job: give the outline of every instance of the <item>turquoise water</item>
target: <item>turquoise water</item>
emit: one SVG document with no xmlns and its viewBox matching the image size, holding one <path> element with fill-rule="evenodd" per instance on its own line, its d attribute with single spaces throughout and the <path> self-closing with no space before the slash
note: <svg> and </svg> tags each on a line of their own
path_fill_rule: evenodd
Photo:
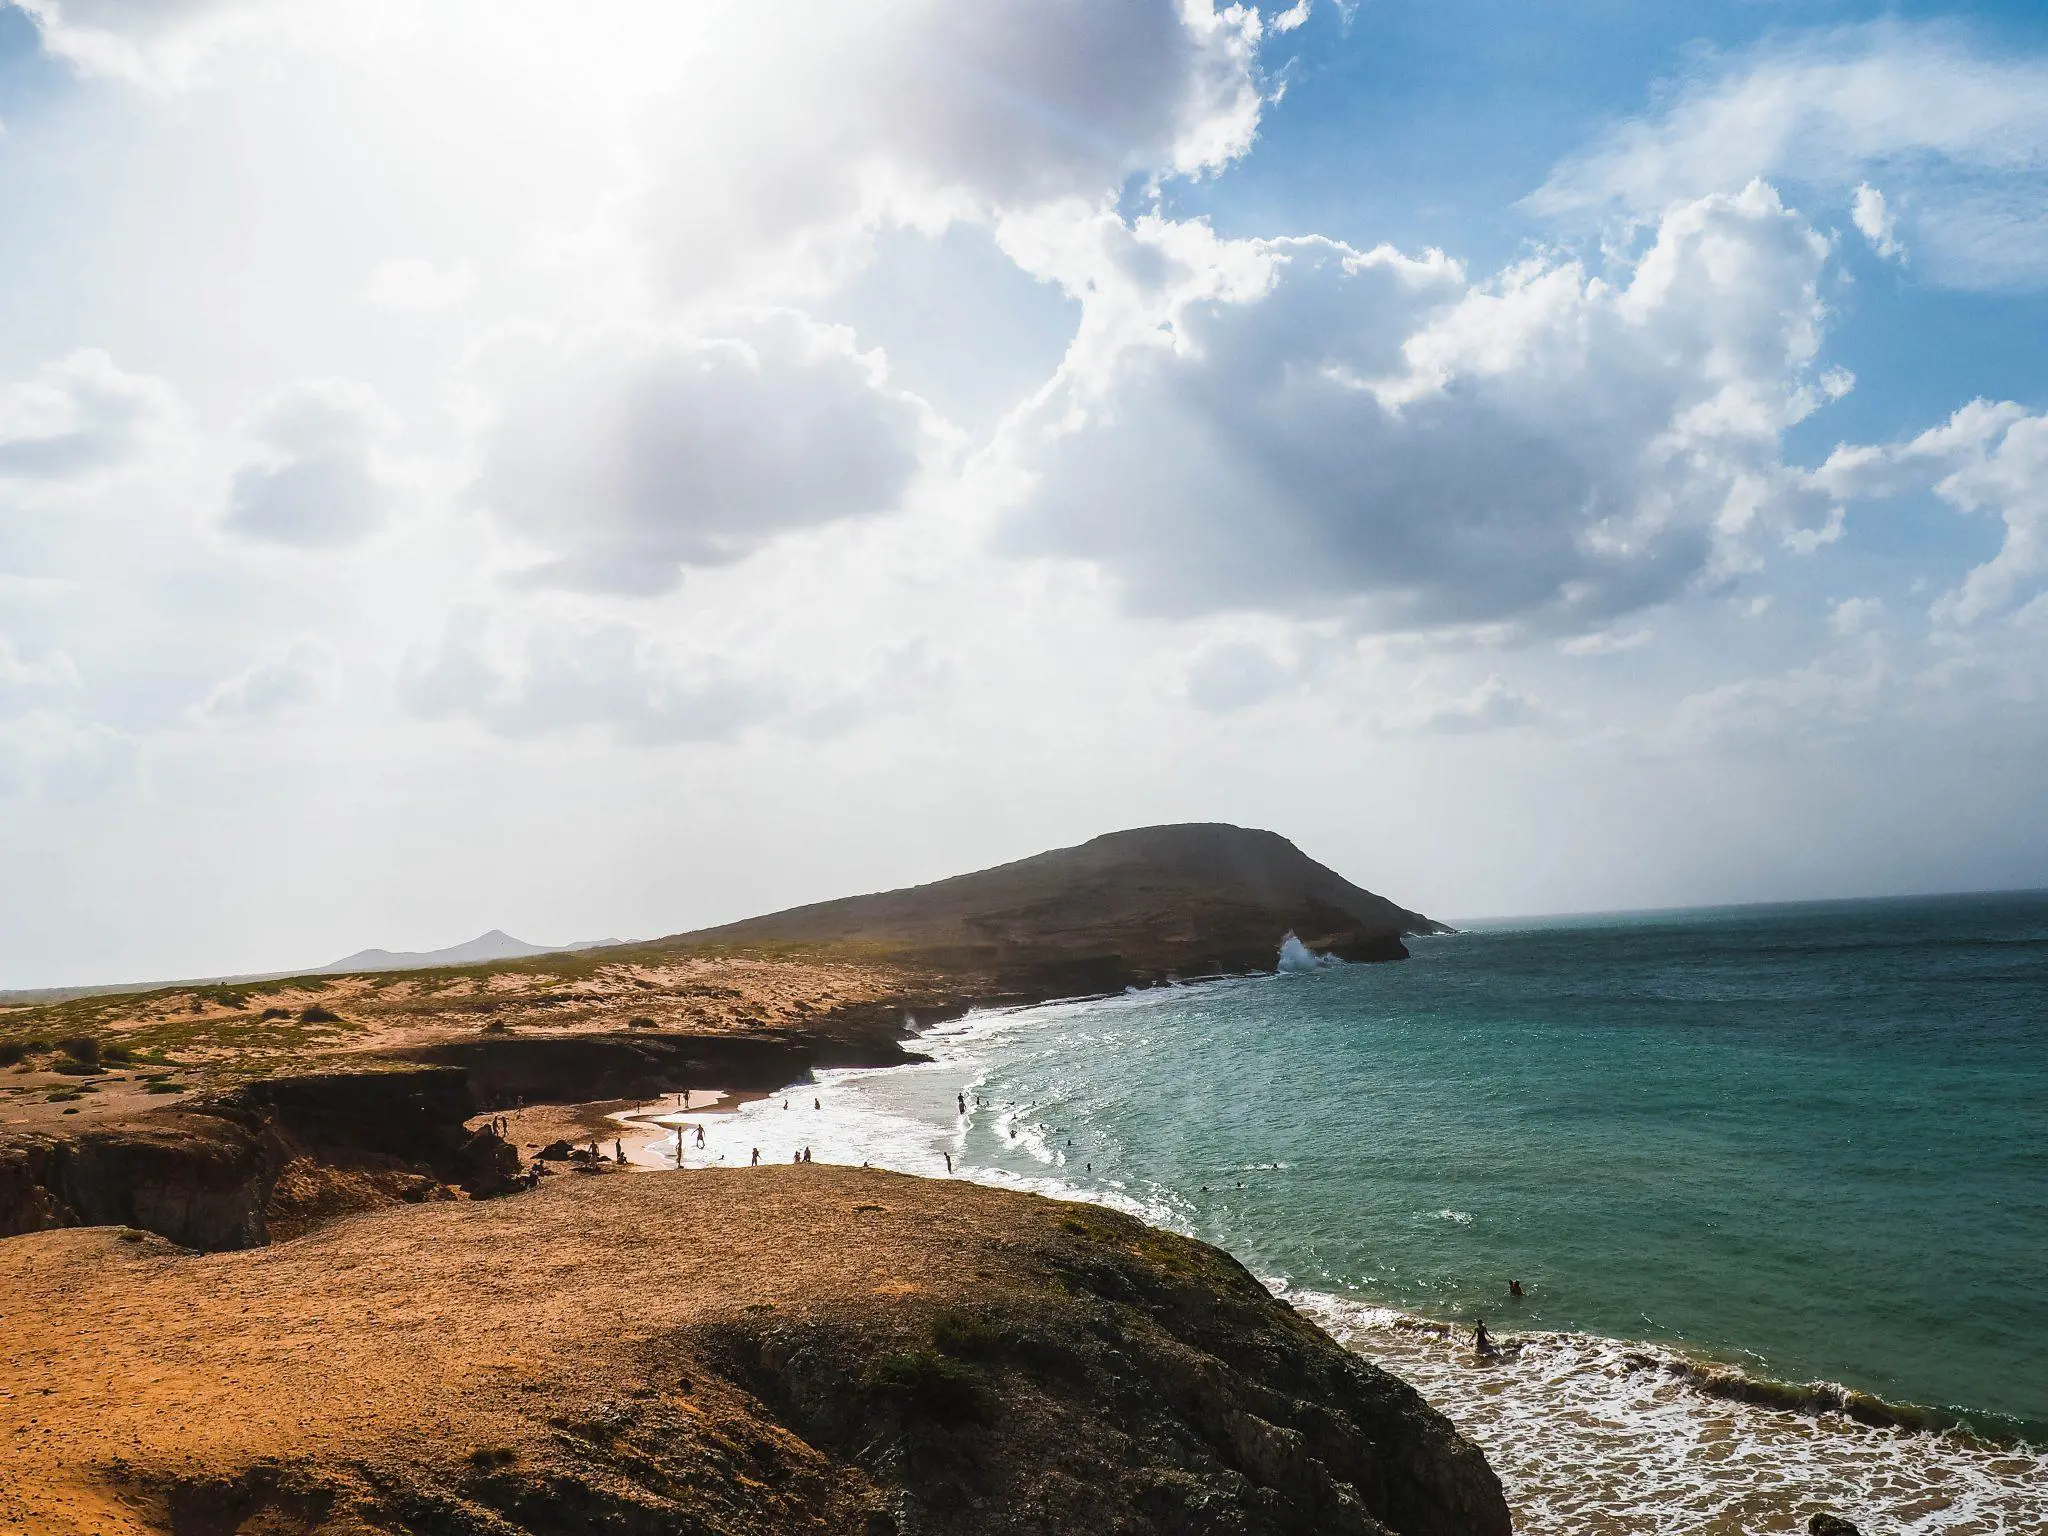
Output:
<svg viewBox="0 0 2048 1536">
<path fill-rule="evenodd" d="M 1825 1379 L 2035 1430 L 2048 1423 L 2048 894 L 1749 908 L 1482 928 L 1415 944 L 1413 961 L 1191 987 L 1048 1011 L 987 1049 L 978 1095 L 1048 1132 L 1068 1183 L 1115 1188 L 1160 1205 L 1264 1275 L 1439 1317 L 1681 1343 L 1778 1379 Z M 999 1165 L 1030 1158 L 1000 1111 L 968 1128 L 967 1159 Z"/>
<path fill-rule="evenodd" d="M 1350 1346 L 1408 1378 L 1480 1444 L 1502 1479 L 1523 1536 L 1789 1536 L 1825 1507 L 1887 1536 L 2011 1536 L 2048 1530 L 2048 894 L 1768 907 L 1479 926 L 1467 934 L 1416 941 L 1407 964 L 1327 968 L 968 1017 L 926 1033 L 924 1066 L 821 1074 L 819 1084 L 712 1119 L 701 1162 L 785 1161 L 807 1146 L 818 1159 L 959 1176 L 1114 1204 L 1220 1244 Z M 1836 1414 L 1787 1413 L 1703 1396 L 1666 1366 L 1704 1355 L 1765 1379 L 1825 1380 L 1956 1413 L 2021 1445 L 1869 1429 Z M 1417 1322 L 1483 1317 L 1507 1349 L 1493 1362 Z"/>
</svg>

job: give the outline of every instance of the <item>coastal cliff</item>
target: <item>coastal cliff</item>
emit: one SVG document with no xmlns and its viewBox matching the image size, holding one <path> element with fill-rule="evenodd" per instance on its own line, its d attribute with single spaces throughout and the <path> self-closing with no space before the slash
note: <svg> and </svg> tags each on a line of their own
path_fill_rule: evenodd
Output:
<svg viewBox="0 0 2048 1536">
<path fill-rule="evenodd" d="M 370 1213 L 269 1250 L 203 1257 L 103 1229 L 35 1233 L 0 1244 L 13 1347 L 0 1371 L 0 1432 L 21 1454 L 0 1470 L 0 1529 L 51 1533 L 428 1533 L 444 1536 L 655 1531 L 928 1533 L 932 1536 L 1080 1530 L 1505 1536 L 1511 1527 L 1499 1486 L 1480 1453 L 1410 1388 L 1340 1348 L 1216 1250 L 1102 1210 L 969 1185 L 853 1169 L 785 1167 L 647 1175 L 565 1176 L 519 1198 Z"/>
<path fill-rule="evenodd" d="M 1509 1514 L 1485 1458 L 1410 1388 L 1340 1348 L 1220 1252 L 1110 1212 L 956 1182 L 810 1165 L 637 1174 L 606 1166 L 520 1181 L 521 1152 L 489 1128 L 513 1105 L 607 1106 L 690 1087 L 767 1092 L 831 1067 L 905 1064 L 918 1030 L 973 1008 L 1273 967 L 1289 932 L 1318 952 L 1357 960 L 1405 957 L 1402 936 L 1439 927 L 1343 880 L 1272 834 L 1225 827 L 1145 828 L 956 880 L 635 946 L 394 975 L 304 977 L 64 1000 L 0 1017 L 0 1288 L 11 1347 L 0 1360 L 0 1530 L 50 1536 L 482 1536 L 785 1531 L 945 1536 L 1058 1531 L 1507 1536 Z"/>
</svg>

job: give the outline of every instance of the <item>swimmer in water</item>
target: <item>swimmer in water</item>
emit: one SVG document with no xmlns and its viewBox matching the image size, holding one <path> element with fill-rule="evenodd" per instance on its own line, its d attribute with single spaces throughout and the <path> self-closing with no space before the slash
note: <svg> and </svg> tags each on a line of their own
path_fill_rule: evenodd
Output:
<svg viewBox="0 0 2048 1536">
<path fill-rule="evenodd" d="M 1482 1318 L 1475 1321 L 1474 1342 L 1475 1353 L 1482 1358 L 1491 1358 L 1495 1353 L 1495 1347 Z"/>
<path fill-rule="evenodd" d="M 1509 1284 L 1509 1292 L 1511 1297 L 1518 1300 L 1523 1299 L 1525 1293 L 1520 1281 L 1512 1278 Z"/>
</svg>

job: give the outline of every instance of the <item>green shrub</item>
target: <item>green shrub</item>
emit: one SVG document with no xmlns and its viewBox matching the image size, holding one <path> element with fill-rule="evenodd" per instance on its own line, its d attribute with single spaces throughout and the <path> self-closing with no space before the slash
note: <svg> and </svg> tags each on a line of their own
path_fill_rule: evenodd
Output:
<svg viewBox="0 0 2048 1536">
<path fill-rule="evenodd" d="M 931 1416 L 982 1423 L 990 1416 L 985 1394 L 973 1371 L 929 1351 L 917 1350 L 878 1358 L 867 1374 L 867 1386 L 876 1393 L 898 1399 L 901 1403 Z"/>
<path fill-rule="evenodd" d="M 307 1007 L 299 1013 L 299 1021 L 306 1024 L 342 1022 L 341 1016 L 334 1012 L 316 1004 Z"/>
<path fill-rule="evenodd" d="M 183 1093 L 187 1090 L 185 1085 L 166 1081 L 155 1081 L 147 1084 L 144 1089 L 145 1093 L 159 1095 Z"/>
<path fill-rule="evenodd" d="M 76 1036 L 57 1041 L 57 1048 L 80 1064 L 97 1066 L 101 1056 L 100 1042 L 92 1036 Z"/>
<path fill-rule="evenodd" d="M 0 1041 L 0 1067 L 12 1066 L 22 1061 L 29 1053 L 28 1043 L 24 1041 Z"/>
<path fill-rule="evenodd" d="M 973 1358 L 992 1354 L 997 1344 L 997 1334 L 983 1320 L 963 1311 L 949 1309 L 940 1312 L 933 1318 L 932 1333 L 934 1345 L 944 1355 Z"/>
<path fill-rule="evenodd" d="M 52 1065 L 50 1070 L 57 1074 L 76 1077 L 91 1077 L 101 1075 L 102 1066 L 78 1061 L 65 1060 Z"/>
<path fill-rule="evenodd" d="M 125 1064 L 133 1062 L 135 1055 L 132 1049 L 125 1045 L 117 1043 L 108 1043 L 101 1046 L 100 1057 L 107 1063 Z"/>
</svg>

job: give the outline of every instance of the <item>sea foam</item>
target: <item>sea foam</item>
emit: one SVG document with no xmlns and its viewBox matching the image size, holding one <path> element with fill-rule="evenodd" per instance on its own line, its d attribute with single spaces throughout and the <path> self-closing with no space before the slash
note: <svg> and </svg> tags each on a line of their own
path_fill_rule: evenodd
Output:
<svg viewBox="0 0 2048 1536">
<path fill-rule="evenodd" d="M 2048 1453 L 1986 1446 L 1960 1434 L 1869 1427 L 1838 1413 L 1788 1412 L 1700 1392 L 1683 1356 L 1650 1345 L 1578 1333 L 1501 1333 L 1499 1358 L 1481 1364 L 1460 1327 L 1354 1298 L 1294 1288 L 1272 1276 L 1268 1285 L 1341 1342 L 1413 1384 L 1482 1448 L 1503 1482 L 1521 1536 L 1751 1536 L 1804 1530 L 1811 1511 L 1828 1508 L 1888 1536 L 2007 1536 L 2048 1530 Z M 1009 1032 L 1032 1027 L 1030 1011 L 987 1011 L 940 1026 L 921 1037 L 930 1062 L 895 1068 L 820 1072 L 817 1082 L 704 1119 L 706 1147 L 686 1146 L 685 1165 L 745 1165 L 756 1146 L 771 1164 L 809 1147 L 815 1160 L 944 1177 L 949 1154 L 957 1177 L 1059 1198 L 1105 1204 L 1161 1226 L 1189 1231 L 1193 1210 L 1173 1189 L 1106 1169 L 1089 1175 L 1063 1144 L 1070 1127 L 1083 1124 L 1082 1108 L 1053 1092 L 1026 1104 L 988 1097 L 987 1053 Z M 1001 1150 L 1008 1167 L 974 1158 L 975 1146 Z M 1470 1216 L 1448 1208 L 1432 1214 L 1453 1223 Z"/>
</svg>

